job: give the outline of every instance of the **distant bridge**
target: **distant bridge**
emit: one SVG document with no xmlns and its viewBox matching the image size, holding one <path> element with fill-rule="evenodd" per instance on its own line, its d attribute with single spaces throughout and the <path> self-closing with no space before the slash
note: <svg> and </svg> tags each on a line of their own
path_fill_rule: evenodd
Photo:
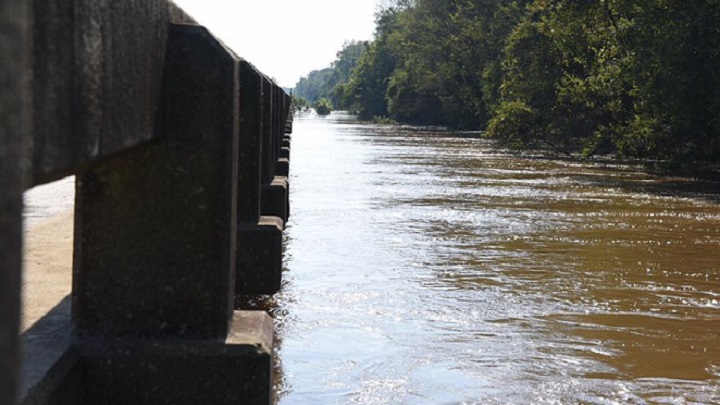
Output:
<svg viewBox="0 0 720 405">
<path fill-rule="evenodd" d="M 281 288 L 282 232 L 289 215 L 288 184 L 291 122 L 290 97 L 272 81 L 234 53 L 168 0 L 0 0 L 0 211 L 0 404 L 99 404 L 103 403 L 270 404 L 272 393 L 272 321 L 265 312 L 233 311 L 234 294 L 272 294 Z M 72 317 L 60 319 L 61 330 L 36 326 L 20 337 L 21 301 L 23 192 L 30 187 L 72 174 L 76 176 Z M 273 30 L 272 15 L 268 17 L 268 30 Z"/>
</svg>

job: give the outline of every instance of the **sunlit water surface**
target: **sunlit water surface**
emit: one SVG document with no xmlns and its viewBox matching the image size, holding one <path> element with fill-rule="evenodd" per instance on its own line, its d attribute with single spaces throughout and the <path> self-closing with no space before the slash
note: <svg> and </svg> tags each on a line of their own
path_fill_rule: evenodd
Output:
<svg viewBox="0 0 720 405">
<path fill-rule="evenodd" d="M 277 400 L 279 404 L 651 404 L 720 403 L 720 210 L 717 183 L 648 176 L 635 167 L 515 156 L 495 149 L 489 142 L 473 136 L 423 129 L 367 125 L 335 113 L 328 118 L 298 117 L 294 124 L 291 177 L 291 218 L 286 234 L 286 266 L 284 290 L 266 303 L 276 320 Z"/>
</svg>

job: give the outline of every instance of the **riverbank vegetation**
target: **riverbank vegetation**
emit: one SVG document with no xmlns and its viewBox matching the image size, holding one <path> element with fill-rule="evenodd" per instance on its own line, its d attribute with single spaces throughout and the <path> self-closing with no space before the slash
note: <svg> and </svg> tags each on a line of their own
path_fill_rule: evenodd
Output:
<svg viewBox="0 0 720 405">
<path fill-rule="evenodd" d="M 321 99 L 317 101 L 314 105 L 315 112 L 319 115 L 329 115 L 332 111 L 332 105 L 330 101 L 326 98 L 321 98 Z"/>
<path fill-rule="evenodd" d="M 398 0 L 377 14 L 375 40 L 369 43 L 353 43 L 351 59 L 341 51 L 331 71 L 352 66 L 351 70 L 328 74 L 335 79 L 324 82 L 324 93 L 337 109 L 356 110 L 362 118 L 387 117 L 399 122 L 483 131 L 507 146 L 518 149 L 545 148 L 559 153 L 584 155 L 609 154 L 661 163 L 669 167 L 695 166 L 720 160 L 720 29 L 720 1 L 612 0 Z"/>
<path fill-rule="evenodd" d="M 343 47 L 336 55 L 337 59 L 328 67 L 323 69 L 310 72 L 307 76 L 300 79 L 293 90 L 293 95 L 306 100 L 309 104 L 314 105 L 324 98 L 329 100 L 334 108 L 338 108 L 342 103 L 342 95 L 344 86 L 350 79 L 351 74 L 357 63 L 360 57 L 365 51 L 369 43 L 368 41 L 350 41 L 345 43 Z"/>
<path fill-rule="evenodd" d="M 307 100 L 303 98 L 293 95 L 292 94 L 291 101 L 291 110 L 293 114 L 298 113 L 309 111 L 310 107 L 310 105 Z"/>
</svg>

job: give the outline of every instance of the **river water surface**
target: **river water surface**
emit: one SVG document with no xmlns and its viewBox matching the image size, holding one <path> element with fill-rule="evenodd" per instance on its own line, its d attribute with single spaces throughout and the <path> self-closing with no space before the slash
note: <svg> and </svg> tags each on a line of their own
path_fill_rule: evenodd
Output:
<svg viewBox="0 0 720 405">
<path fill-rule="evenodd" d="M 286 234 L 286 269 L 284 290 L 268 304 L 277 322 L 277 402 L 281 404 L 651 404 L 720 403 L 720 201 L 717 183 L 648 176 L 636 167 L 521 157 L 499 151 L 482 138 L 440 131 L 367 125 L 336 114 L 326 118 L 298 117 L 294 125 L 291 178 L 291 218 Z"/>
</svg>

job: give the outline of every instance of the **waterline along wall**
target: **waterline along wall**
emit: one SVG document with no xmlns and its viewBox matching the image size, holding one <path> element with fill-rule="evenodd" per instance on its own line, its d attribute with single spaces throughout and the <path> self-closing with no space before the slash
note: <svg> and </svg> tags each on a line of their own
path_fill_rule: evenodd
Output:
<svg viewBox="0 0 720 405">
<path fill-rule="evenodd" d="M 93 404 L 106 403 L 267 404 L 271 403 L 273 322 L 265 312 L 233 310 L 234 294 L 272 294 L 280 289 L 282 262 L 282 232 L 289 215 L 290 96 L 168 0 L 117 0 L 110 2 L 90 0 L 0 0 L 0 125 L 0 404 Z M 75 221 L 72 295 L 20 336 L 22 255 L 22 191 L 70 174 L 76 174 Z"/>
</svg>

